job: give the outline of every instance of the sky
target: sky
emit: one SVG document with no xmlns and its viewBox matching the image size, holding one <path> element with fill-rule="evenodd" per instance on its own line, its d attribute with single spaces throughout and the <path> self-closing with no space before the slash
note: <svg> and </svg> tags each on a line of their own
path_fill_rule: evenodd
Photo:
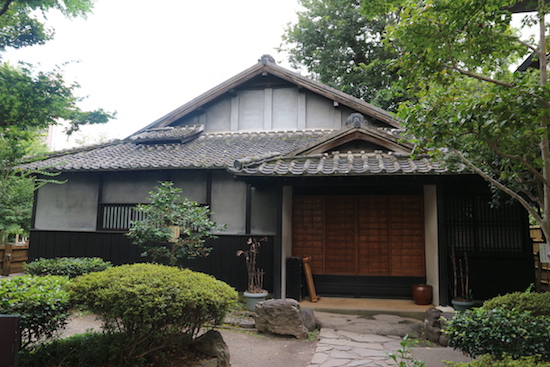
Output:
<svg viewBox="0 0 550 367">
<path fill-rule="evenodd" d="M 68 63 L 62 67 L 66 80 L 77 82 L 82 87 L 75 93 L 86 99 L 79 104 L 83 110 L 103 109 L 117 112 L 117 119 L 105 125 L 83 129 L 83 133 L 75 136 L 81 140 L 97 136 L 110 139 L 125 137 L 192 99 L 255 64 L 262 54 L 271 54 L 282 67 L 290 68 L 286 55 L 278 53 L 276 49 L 281 43 L 285 27 L 290 22 L 295 22 L 298 0 L 204 0 L 200 1 L 178 0 L 97 0 L 93 12 L 85 19 L 67 19 L 57 13 L 48 13 L 46 24 L 55 30 L 55 38 L 44 45 L 9 51 L 3 57 L 12 62 L 19 60 L 39 65 L 39 69 L 51 70 L 57 65 Z M 58 149 L 72 145 L 64 137 L 55 142 Z"/>
</svg>

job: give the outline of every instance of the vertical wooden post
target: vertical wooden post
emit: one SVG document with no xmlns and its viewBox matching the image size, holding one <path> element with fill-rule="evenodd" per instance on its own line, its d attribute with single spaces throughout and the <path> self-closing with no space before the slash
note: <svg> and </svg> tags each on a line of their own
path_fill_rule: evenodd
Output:
<svg viewBox="0 0 550 367">
<path fill-rule="evenodd" d="M 18 354 L 20 346 L 20 316 L 14 315 L 0 315 L 0 366 L 5 367 L 18 367 Z"/>
<path fill-rule="evenodd" d="M 12 250 L 12 244 L 5 244 L 3 263 L 2 275 L 6 276 L 10 275 L 11 266 Z"/>
<path fill-rule="evenodd" d="M 310 262 L 311 258 L 312 257 L 303 257 L 302 259 L 303 263 L 306 280 L 311 302 L 316 302 L 320 299 L 317 295 L 316 293 L 311 270 L 309 262 Z"/>
</svg>

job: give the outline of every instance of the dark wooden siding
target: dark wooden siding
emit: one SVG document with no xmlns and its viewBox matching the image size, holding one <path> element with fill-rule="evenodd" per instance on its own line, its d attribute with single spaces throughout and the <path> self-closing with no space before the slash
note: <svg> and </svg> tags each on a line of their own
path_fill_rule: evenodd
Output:
<svg viewBox="0 0 550 367">
<path fill-rule="evenodd" d="M 439 207 L 440 223 L 440 255 L 443 260 L 441 274 L 447 274 L 447 289 L 441 289 L 442 303 L 449 302 L 453 275 L 449 255 L 453 246 L 459 258 L 466 252 L 468 257 L 470 276 L 470 286 L 475 299 L 482 300 L 513 291 L 524 291 L 534 280 L 534 273 L 532 247 L 530 242 L 527 212 L 517 202 L 512 202 L 507 198 L 500 203 L 494 203 L 485 182 L 478 178 L 468 183 L 450 182 L 446 185 L 439 187 L 441 191 Z"/>
<path fill-rule="evenodd" d="M 30 237 L 29 259 L 44 258 L 67 257 L 99 257 L 118 265 L 145 261 L 138 247 L 132 244 L 131 239 L 120 232 L 103 232 L 99 231 L 81 232 L 32 230 Z M 194 270 L 210 274 L 217 278 L 226 282 L 240 291 L 245 290 L 247 281 L 246 267 L 244 258 L 235 256 L 237 251 L 247 249 L 246 241 L 250 236 L 243 235 L 237 236 L 224 235 L 208 242 L 213 249 L 209 257 L 185 261 L 184 266 Z M 266 274 L 264 285 L 269 292 L 274 292 L 275 247 L 273 237 L 268 237 L 268 241 L 262 245 L 258 259 L 258 265 L 263 268 Z"/>
</svg>

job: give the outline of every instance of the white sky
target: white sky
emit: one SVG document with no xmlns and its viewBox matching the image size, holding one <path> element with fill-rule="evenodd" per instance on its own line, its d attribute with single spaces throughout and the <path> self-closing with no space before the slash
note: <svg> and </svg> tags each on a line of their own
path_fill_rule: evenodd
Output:
<svg viewBox="0 0 550 367">
<path fill-rule="evenodd" d="M 180 0 L 98 0 L 91 15 L 86 19 L 68 20 L 58 14 L 48 14 L 48 25 L 56 30 L 55 38 L 44 45 L 9 51 L 3 57 L 13 62 L 19 60 L 41 65 L 40 69 L 49 70 L 68 61 L 75 61 L 64 67 L 66 79 L 78 82 L 82 86 L 76 93 L 87 98 L 79 105 L 87 110 L 102 108 L 108 111 L 117 111 L 117 119 L 106 125 L 84 130 L 85 135 L 100 134 L 112 138 L 123 138 L 236 74 L 255 64 L 262 54 L 271 54 L 281 66 L 289 68 L 285 55 L 278 54 L 274 48 L 280 45 L 285 26 L 296 19 L 298 0 L 204 0 L 200 1 Z"/>
</svg>

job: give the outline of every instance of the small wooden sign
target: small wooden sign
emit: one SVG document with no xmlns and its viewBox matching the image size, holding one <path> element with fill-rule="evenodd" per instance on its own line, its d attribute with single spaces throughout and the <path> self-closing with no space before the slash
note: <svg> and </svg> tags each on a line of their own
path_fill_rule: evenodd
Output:
<svg viewBox="0 0 550 367">
<path fill-rule="evenodd" d="M 540 262 L 543 263 L 550 263 L 550 244 L 546 243 L 540 243 L 539 246 L 539 254 Z"/>
<path fill-rule="evenodd" d="M 310 297 L 310 301 L 312 302 L 316 302 L 321 298 L 317 296 L 312 276 L 311 268 L 309 263 L 311 259 L 311 257 L 303 257 L 302 259 L 306 281 Z"/>
</svg>

